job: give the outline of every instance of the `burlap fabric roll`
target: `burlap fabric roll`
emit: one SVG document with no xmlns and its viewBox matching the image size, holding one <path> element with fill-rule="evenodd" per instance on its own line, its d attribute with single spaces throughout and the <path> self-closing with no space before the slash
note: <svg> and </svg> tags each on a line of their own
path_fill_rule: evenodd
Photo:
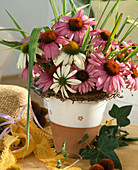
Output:
<svg viewBox="0 0 138 170">
<path fill-rule="evenodd" d="M 25 88 L 13 85 L 0 85 L 0 113 L 4 113 L 9 115 L 13 117 L 13 118 L 17 118 L 18 116 L 25 104 L 27 104 L 28 100 L 28 92 L 26 88 L 25 90 Z M 27 117 L 27 108 L 26 108 L 23 113 L 21 117 L 21 119 L 26 119 Z M 32 120 L 33 120 L 32 117 L 31 112 L 29 115 L 29 119 Z"/>
</svg>

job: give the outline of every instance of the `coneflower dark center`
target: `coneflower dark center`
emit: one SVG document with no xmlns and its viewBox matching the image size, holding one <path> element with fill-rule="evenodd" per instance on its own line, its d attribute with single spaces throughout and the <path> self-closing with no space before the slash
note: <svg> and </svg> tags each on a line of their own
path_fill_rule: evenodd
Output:
<svg viewBox="0 0 138 170">
<path fill-rule="evenodd" d="M 138 45 L 138 44 L 134 43 L 131 45 L 133 46 L 132 49 L 135 49 Z"/>
<path fill-rule="evenodd" d="M 79 31 L 83 28 L 84 24 L 84 23 L 81 18 L 75 17 L 74 17 L 70 19 L 69 22 L 69 29 L 73 31 Z"/>
<path fill-rule="evenodd" d="M 48 44 L 46 43 L 50 43 L 54 41 L 55 41 L 55 40 L 57 36 L 55 32 L 51 30 L 44 32 L 41 37 L 41 39 L 44 43 Z"/>
<path fill-rule="evenodd" d="M 119 70 L 120 68 L 118 64 L 114 61 L 107 61 L 104 65 L 104 69 L 107 73 L 108 75 L 115 76 L 115 75 L 119 74 Z"/>
<path fill-rule="evenodd" d="M 106 30 L 105 30 L 99 34 L 101 35 L 101 36 L 104 41 L 107 41 L 109 38 L 111 34 L 110 31 Z"/>
<path fill-rule="evenodd" d="M 138 70 L 137 72 L 136 68 L 132 67 L 131 70 L 133 73 L 130 75 L 134 78 L 137 78 L 138 76 Z"/>
<path fill-rule="evenodd" d="M 83 82 L 88 80 L 89 76 L 87 72 L 83 70 L 79 71 L 76 73 L 76 78 L 79 80 Z"/>
<path fill-rule="evenodd" d="M 61 86 L 65 86 L 67 81 L 68 80 L 64 77 L 60 77 L 58 81 L 59 85 Z"/>
<path fill-rule="evenodd" d="M 29 44 L 23 46 L 21 46 L 21 49 L 22 53 L 29 53 Z"/>
<path fill-rule="evenodd" d="M 65 45 L 63 49 L 65 53 L 72 55 L 74 54 L 78 54 L 80 52 L 80 48 L 79 44 L 73 41 L 69 43 L 70 44 Z"/>
</svg>

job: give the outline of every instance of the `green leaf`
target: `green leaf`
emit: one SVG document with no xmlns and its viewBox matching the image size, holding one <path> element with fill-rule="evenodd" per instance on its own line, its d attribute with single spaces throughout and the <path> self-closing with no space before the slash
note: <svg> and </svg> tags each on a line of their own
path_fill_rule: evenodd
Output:
<svg viewBox="0 0 138 170">
<path fill-rule="evenodd" d="M 82 45 L 81 52 L 84 53 L 87 47 L 88 41 L 89 41 L 90 33 L 90 24 L 87 30 L 84 38 L 83 41 Z"/>
<path fill-rule="evenodd" d="M 62 163 L 63 164 L 69 156 L 69 154 L 67 150 L 63 155 L 64 157 L 64 159 Z"/>
<path fill-rule="evenodd" d="M 39 36 L 40 32 L 43 28 L 44 27 L 35 27 L 32 32 L 30 37 L 29 44 L 29 66 L 28 81 L 28 99 L 27 114 L 27 124 L 26 128 L 27 132 L 27 146 L 26 150 L 24 154 L 25 155 L 28 149 L 29 145 L 29 116 L 30 100 L 30 89 L 31 87 L 32 73 L 34 61 L 34 58 L 37 46 Z"/>
<path fill-rule="evenodd" d="M 63 1 L 62 4 L 63 2 L 62 11 L 64 12 L 62 12 L 64 16 L 66 13 L 66 0 L 61 0 Z"/>
<path fill-rule="evenodd" d="M 108 0 L 108 1 L 100 17 L 98 21 L 97 25 L 94 26 L 94 28 L 95 30 L 98 26 L 106 10 L 110 2 L 110 0 Z"/>
<path fill-rule="evenodd" d="M 87 5 L 84 5 L 80 7 L 77 8 L 77 12 L 78 11 L 85 8 L 89 6 L 89 4 L 85 4 Z M 66 13 L 67 16 L 71 15 L 72 12 L 71 11 L 69 12 Z"/>
<path fill-rule="evenodd" d="M 60 10 L 60 8 L 57 0 L 56 0 L 56 4 L 59 14 L 60 15 L 61 15 Z M 58 18 L 59 18 L 59 17 L 58 16 Z"/>
<path fill-rule="evenodd" d="M 83 140 L 81 140 L 77 143 L 80 144 L 84 142 L 88 139 L 89 139 L 89 138 L 88 134 L 85 134 L 82 139 Z"/>
<path fill-rule="evenodd" d="M 30 33 L 26 31 L 18 29 L 12 28 L 3 28 L 5 29 L 0 29 L 0 31 L 13 31 L 22 32 L 26 33 L 30 35 Z"/>
<path fill-rule="evenodd" d="M 27 42 L 23 44 L 19 43 L 19 45 L 13 46 L 10 47 L 12 48 L 8 48 L 6 49 L 0 50 L 0 52 L 3 51 L 14 49 L 16 49 L 20 50 L 20 46 L 21 47 L 25 45 L 30 44 Z"/>
<path fill-rule="evenodd" d="M 23 30 L 21 28 L 15 20 L 10 14 L 6 9 L 6 11 L 7 13 L 12 20 L 13 22 L 19 30 Z M 27 37 L 24 32 L 21 32 L 21 33 L 23 37 L 23 38 L 27 38 Z"/>
<path fill-rule="evenodd" d="M 104 56 L 105 55 L 110 45 L 114 38 L 120 24 L 122 17 L 123 14 L 121 13 L 115 26 L 114 27 L 114 28 L 107 42 L 103 51 Z M 106 59 L 108 59 L 107 56 Z"/>
<path fill-rule="evenodd" d="M 104 29 L 105 26 L 112 15 L 115 9 L 119 3 L 120 0 L 117 0 L 115 4 L 110 11 L 106 17 L 101 27 L 100 28 L 100 29 Z"/>
<path fill-rule="evenodd" d="M 56 167 L 59 168 L 63 165 L 62 164 L 60 160 L 59 159 Z"/>
<path fill-rule="evenodd" d="M 132 31 L 137 25 L 134 24 L 137 22 L 138 18 L 136 18 L 132 25 L 131 25 L 122 38 L 119 43 L 119 46 L 125 39 Z"/>
<path fill-rule="evenodd" d="M 61 151 L 57 153 L 57 155 L 61 154 L 65 152 L 66 142 L 65 140 L 62 145 Z"/>
<path fill-rule="evenodd" d="M 124 60 L 124 62 L 128 61 L 128 59 L 134 57 L 132 56 L 136 55 L 137 52 L 138 54 L 138 47 L 134 49 Z"/>
<path fill-rule="evenodd" d="M 113 137 L 114 135 L 115 137 L 115 133 L 116 134 L 118 130 L 118 126 L 113 125 L 115 126 L 109 126 L 103 125 L 100 130 L 99 135 L 100 136 L 106 132 L 108 133 L 108 135 Z"/>
<path fill-rule="evenodd" d="M 8 41 L 2 40 L 1 42 L 0 40 L 0 44 L 2 44 L 9 47 L 15 47 L 21 44 L 22 43 L 20 43 L 16 41 Z"/>
<path fill-rule="evenodd" d="M 114 53 L 112 53 L 113 57 L 116 56 L 122 52 L 134 46 L 128 46 Z"/>
<path fill-rule="evenodd" d="M 135 24 L 138 28 L 138 22 L 136 22 L 133 20 L 128 19 L 127 22 L 129 24 L 133 24 L 134 22 L 134 26 Z"/>
<path fill-rule="evenodd" d="M 116 25 L 118 18 L 118 4 L 116 8 L 115 20 L 115 24 L 113 25 Z"/>
<path fill-rule="evenodd" d="M 89 5 L 88 13 L 87 15 L 89 18 L 91 8 L 92 2 L 92 0 L 90 0 Z"/>
<path fill-rule="evenodd" d="M 109 138 L 107 133 L 105 133 L 103 134 L 99 137 L 97 144 L 97 147 L 93 149 L 92 149 L 88 152 L 84 152 L 83 155 L 83 159 L 90 159 L 90 163 L 91 165 L 100 163 L 101 160 L 105 158 L 109 158 L 110 159 L 114 162 L 115 166 L 115 168 L 119 169 L 123 169 L 122 168 L 120 161 L 118 157 L 114 151 L 118 146 L 119 148 L 120 142 L 118 139 L 110 137 Z"/>
<path fill-rule="evenodd" d="M 118 32 L 115 36 L 116 40 L 118 38 L 124 28 L 127 23 L 129 17 L 126 17 L 125 21 L 124 22 Z"/>
<path fill-rule="evenodd" d="M 54 0 L 49 0 L 53 11 L 55 17 L 55 21 L 59 20 L 58 19 L 58 14 L 55 4 Z"/>
<path fill-rule="evenodd" d="M 74 2 L 72 1 L 74 0 L 69 0 L 70 4 L 72 8 L 73 10 L 74 8 L 74 12 L 77 13 L 78 10 L 77 9 Z"/>
<path fill-rule="evenodd" d="M 118 107 L 118 106 L 114 104 L 112 108 L 109 112 L 109 115 L 117 120 L 117 125 L 121 127 L 122 126 L 126 126 L 130 124 L 130 120 L 126 117 L 129 116 L 130 113 L 132 108 L 132 105 L 122 106 L 124 107 Z"/>
<path fill-rule="evenodd" d="M 42 28 L 46 31 L 49 31 L 51 29 L 47 26 Z"/>
</svg>

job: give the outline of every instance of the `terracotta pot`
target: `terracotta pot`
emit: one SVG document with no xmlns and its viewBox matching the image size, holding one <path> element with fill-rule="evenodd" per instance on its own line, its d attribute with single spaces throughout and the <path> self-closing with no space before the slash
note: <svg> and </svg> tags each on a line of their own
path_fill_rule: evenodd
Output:
<svg viewBox="0 0 138 170">
<path fill-rule="evenodd" d="M 69 153 L 73 153 L 78 154 L 81 148 L 82 148 L 86 145 L 83 144 L 79 145 L 78 143 L 82 138 L 85 134 L 88 134 L 90 138 L 89 137 L 88 143 L 90 144 L 94 139 L 98 133 L 103 116 L 107 101 L 94 102 L 89 102 L 85 101 L 81 102 L 76 102 L 78 101 L 72 102 L 71 100 L 67 100 L 63 102 L 59 99 L 54 98 L 56 97 L 51 97 L 46 99 L 49 112 L 49 114 L 51 126 L 53 137 L 55 147 L 57 151 L 60 151 L 62 146 L 63 142 L 66 141 L 66 149 Z"/>
</svg>

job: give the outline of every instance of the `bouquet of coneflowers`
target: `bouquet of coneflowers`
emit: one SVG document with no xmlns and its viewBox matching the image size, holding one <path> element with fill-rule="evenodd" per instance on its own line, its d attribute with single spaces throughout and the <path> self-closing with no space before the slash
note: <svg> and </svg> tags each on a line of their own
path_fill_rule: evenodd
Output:
<svg viewBox="0 0 138 170">
<path fill-rule="evenodd" d="M 35 83 L 42 92 L 52 92 L 56 94 L 60 93 L 64 99 L 69 97 L 72 94 L 90 95 L 94 91 L 101 91 L 107 94 L 114 94 L 115 92 L 119 93 L 122 88 L 128 88 L 131 90 L 138 90 L 138 64 L 136 64 L 132 58 L 136 55 L 138 58 L 138 51 L 137 44 L 130 40 L 127 42 L 124 41 L 129 34 L 137 25 L 137 19 L 133 21 L 127 32 L 123 35 L 121 40 L 118 38 L 124 27 L 129 21 L 127 17 L 120 29 L 119 28 L 122 17 L 122 12 L 119 16 L 117 12 L 113 30 L 105 30 L 104 28 L 109 18 L 120 1 L 118 0 L 115 4 L 99 28 L 100 22 L 109 3 L 108 2 L 98 22 L 93 18 L 89 18 L 90 9 L 92 0 L 90 1 L 88 15 L 84 15 L 84 8 L 88 5 L 82 6 L 78 10 L 72 0 L 69 1 L 72 7 L 72 11 L 66 13 L 66 4 L 63 0 L 62 15 L 58 15 L 54 1 L 50 0 L 50 1 L 55 17 L 52 21 L 53 25 L 50 27 L 38 27 L 34 28 L 30 36 L 26 36 L 26 32 L 22 30 L 9 13 L 7 12 L 14 22 L 18 29 L 9 29 L 7 30 L 20 31 L 24 37 L 22 41 L 18 42 L 14 42 L 0 41 L 4 44 L 20 50 L 22 50 L 17 63 L 17 69 L 24 69 L 20 76 L 25 80 L 28 78 L 28 71 L 29 73 L 29 81 L 33 75 L 36 79 Z"/>
</svg>

